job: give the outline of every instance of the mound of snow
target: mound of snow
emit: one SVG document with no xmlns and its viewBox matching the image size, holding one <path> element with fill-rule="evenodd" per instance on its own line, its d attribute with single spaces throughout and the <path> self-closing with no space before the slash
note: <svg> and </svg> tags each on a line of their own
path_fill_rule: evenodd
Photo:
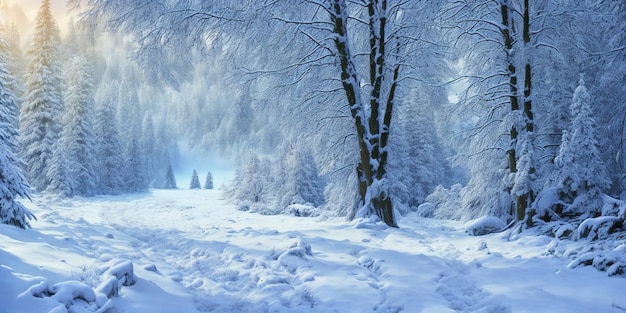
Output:
<svg viewBox="0 0 626 313">
<path fill-rule="evenodd" d="M 506 227 L 506 223 L 497 217 L 491 216 L 485 216 L 469 222 L 465 226 L 466 232 L 473 236 L 479 236 L 488 234 L 502 231 Z"/>
</svg>

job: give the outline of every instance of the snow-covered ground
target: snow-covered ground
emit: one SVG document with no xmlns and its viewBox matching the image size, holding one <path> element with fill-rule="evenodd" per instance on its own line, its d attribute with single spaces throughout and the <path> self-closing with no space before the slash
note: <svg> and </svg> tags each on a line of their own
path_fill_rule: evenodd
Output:
<svg viewBox="0 0 626 313">
<path fill-rule="evenodd" d="M 568 269 L 569 260 L 542 255 L 552 238 L 527 235 L 513 238 L 508 234 L 495 234 L 478 237 L 467 236 L 461 223 L 426 219 L 410 216 L 399 219 L 400 229 L 392 229 L 367 221 L 348 222 L 333 217 L 301 218 L 287 216 L 267 216 L 237 211 L 234 206 L 221 199 L 220 191 L 194 190 L 154 190 L 146 194 L 86 199 L 58 200 L 39 198 L 28 205 L 38 217 L 30 231 L 0 224 L 0 312 L 67 312 L 94 312 L 440 312 L 626 312 L 625 278 L 612 277 L 591 267 Z M 119 286 L 119 296 L 110 295 Z"/>
</svg>

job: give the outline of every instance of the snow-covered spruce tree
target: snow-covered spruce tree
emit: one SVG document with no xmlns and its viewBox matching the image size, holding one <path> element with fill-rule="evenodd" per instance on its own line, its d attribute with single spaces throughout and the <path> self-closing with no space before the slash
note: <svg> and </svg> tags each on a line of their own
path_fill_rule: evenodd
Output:
<svg viewBox="0 0 626 313">
<path fill-rule="evenodd" d="M 283 173 L 276 173 L 273 175 L 284 177 L 280 185 L 275 183 L 274 192 L 279 193 L 274 196 L 279 202 L 280 207 L 284 208 L 292 204 L 310 204 L 317 207 L 324 203 L 324 189 L 326 184 L 319 174 L 315 160 L 311 151 L 304 147 L 295 144 L 286 154 L 279 157 L 279 162 L 283 164 L 277 167 L 282 169 Z"/>
<path fill-rule="evenodd" d="M 571 107 L 572 120 L 569 133 L 565 133 L 556 161 L 558 178 L 556 179 L 563 201 L 571 203 L 562 213 L 567 214 L 579 215 L 587 213 L 594 215 L 599 214 L 601 209 L 601 195 L 608 189 L 610 182 L 606 168 L 598 150 L 598 142 L 595 136 L 595 123 L 591 106 L 591 98 L 582 77 L 574 93 Z"/>
<path fill-rule="evenodd" d="M 256 154 L 251 153 L 243 163 L 237 168 L 233 182 L 232 196 L 238 200 L 251 203 L 260 203 L 268 201 L 269 193 L 270 193 L 268 179 L 270 170 L 268 164 L 270 163 L 264 159 L 260 159 Z"/>
<path fill-rule="evenodd" d="M 52 161 L 47 169 L 46 175 L 51 178 L 45 190 L 45 191 L 64 197 L 72 197 L 74 194 L 74 188 L 75 186 L 71 176 L 70 164 L 66 156 L 66 151 L 63 143 L 60 140 L 54 145 L 53 150 Z"/>
<path fill-rule="evenodd" d="M 177 189 L 177 187 L 174 172 L 171 164 L 168 164 L 166 172 L 165 179 L 164 189 Z"/>
<path fill-rule="evenodd" d="M 201 186 L 198 175 L 196 170 L 194 169 L 193 171 L 189 189 L 201 189 Z"/>
<path fill-rule="evenodd" d="M 68 63 L 66 83 L 67 87 L 65 102 L 65 110 L 63 118 L 63 129 L 59 143 L 68 162 L 71 166 L 68 173 L 73 186 L 73 194 L 81 196 L 93 196 L 96 192 L 96 182 L 97 178 L 95 167 L 96 162 L 95 157 L 96 139 L 92 123 L 94 96 L 94 85 L 92 75 L 92 68 L 84 57 L 74 55 Z"/>
<path fill-rule="evenodd" d="M 138 140 L 135 135 L 131 135 L 130 141 L 128 144 L 124 153 L 124 163 L 125 167 L 123 175 L 125 184 L 125 191 L 133 193 L 146 191 L 148 188 L 148 184 L 145 177 L 143 162 Z"/>
<path fill-rule="evenodd" d="M 17 118 L 15 114 L 16 102 L 15 97 L 10 89 L 4 83 L 9 80 L 9 75 L 3 55 L 0 54 L 0 223 L 14 225 L 21 228 L 26 228 L 30 227 L 29 220 L 33 219 L 34 215 L 17 200 L 18 197 L 30 199 L 30 188 L 25 178 L 22 174 L 21 164 L 19 160 L 15 155 L 16 141 L 17 132 L 15 122 Z M 2 38 L 0 38 L 0 45 L 2 45 Z"/>
<path fill-rule="evenodd" d="M 49 0 L 43 0 L 36 18 L 36 25 L 32 45 L 28 53 L 31 60 L 28 67 L 25 99 L 21 109 L 20 122 L 20 157 L 26 165 L 25 172 L 30 183 L 36 190 L 41 191 L 45 190 L 51 182 L 49 167 L 52 166 L 54 150 L 62 128 L 59 119 L 62 114 L 63 99 L 61 90 L 62 80 L 62 73 L 58 58 L 59 32 L 55 21 L 51 12 Z"/>
<path fill-rule="evenodd" d="M 121 193 L 124 189 L 123 173 L 125 169 L 124 165 L 122 144 L 115 119 L 115 112 L 117 95 L 119 87 L 116 81 L 112 81 L 108 86 L 101 87 L 94 128 L 96 137 L 97 187 L 97 193 L 115 195 Z"/>
<path fill-rule="evenodd" d="M 223 132 L 222 136 L 226 136 L 226 140 L 231 141 L 239 141 L 243 138 L 247 138 L 251 132 L 254 119 L 254 111 L 251 106 L 250 91 L 250 85 L 249 83 L 241 90 L 238 101 L 231 106 L 227 112 L 226 121 L 220 125 L 222 126 L 219 132 Z"/>
<path fill-rule="evenodd" d="M 13 93 L 16 99 L 17 104 L 15 114 L 17 124 L 17 117 L 19 114 L 19 110 L 24 92 L 24 83 L 23 79 L 25 75 L 24 71 L 27 66 L 24 62 L 20 45 L 20 36 L 16 26 L 13 22 L 10 26 L 2 25 L 0 24 L 0 53 L 5 59 L 6 70 L 10 73 L 10 79 L 6 81 L 5 86 L 9 88 Z"/>
<path fill-rule="evenodd" d="M 144 156 L 144 162 L 146 177 L 146 179 L 150 187 L 156 187 L 161 185 L 164 183 L 159 184 L 157 183 L 161 178 L 162 173 L 160 163 L 158 159 L 160 155 L 159 151 L 158 151 L 161 146 L 156 140 L 155 135 L 155 131 L 152 116 L 146 114 L 143 118 L 141 130 L 142 130 L 141 143 L 141 151 Z"/>
<path fill-rule="evenodd" d="M 0 117 L 0 122 L 2 125 L 3 133 L 0 134 L 0 138 L 7 147 L 13 153 L 17 152 L 17 134 L 18 118 L 17 120 L 18 108 L 17 99 L 12 91 L 9 87 L 14 80 L 13 76 L 8 70 L 8 60 L 2 52 L 4 47 L 8 46 L 2 37 L 0 37 L 0 82 L 2 101 L 2 114 Z"/>
<path fill-rule="evenodd" d="M 626 85 L 623 80 L 626 75 L 626 1 L 601 0 L 597 1 L 584 1 L 576 2 L 580 7 L 579 11 L 586 14 L 577 14 L 571 24 L 578 38 L 576 45 L 578 56 L 575 70 L 584 69 L 586 81 L 590 92 L 593 96 L 593 104 L 594 118 L 600 127 L 596 129 L 599 152 L 607 167 L 609 176 L 612 181 L 611 189 L 606 191 L 612 194 L 622 194 L 622 199 L 626 199 L 626 128 L 624 127 L 626 115 L 626 106 L 623 101 L 626 97 Z"/>
<path fill-rule="evenodd" d="M 208 189 L 210 190 L 214 188 L 212 173 L 209 171 L 206 176 L 205 182 L 203 187 L 204 189 Z"/>
<path fill-rule="evenodd" d="M 418 90 L 412 89 L 395 112 L 396 127 L 391 130 L 390 148 L 393 152 L 389 162 L 389 173 L 392 183 L 392 190 L 394 197 L 396 209 L 403 214 L 416 209 L 438 185 L 449 185 L 445 178 L 451 174 L 451 170 L 444 155 L 443 148 L 439 140 L 434 121 L 435 119 L 432 108 L 435 104 L 420 96 Z"/>
<path fill-rule="evenodd" d="M 12 225 L 22 228 L 30 228 L 29 220 L 36 218 L 24 205 L 17 200 L 18 196 L 25 199 L 30 199 L 30 187 L 21 172 L 20 162 L 10 149 L 4 144 L 0 142 L 0 223 Z"/>
</svg>

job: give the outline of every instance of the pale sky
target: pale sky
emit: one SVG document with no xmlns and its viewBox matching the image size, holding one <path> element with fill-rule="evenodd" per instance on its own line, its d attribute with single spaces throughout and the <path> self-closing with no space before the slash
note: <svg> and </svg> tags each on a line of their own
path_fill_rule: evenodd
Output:
<svg viewBox="0 0 626 313">
<path fill-rule="evenodd" d="M 33 22 L 41 4 L 41 0 L 0 0 L 0 8 L 4 7 L 2 11 L 9 12 L 6 16 L 0 15 L 0 18 L 15 22 L 18 27 L 22 39 L 23 49 L 26 49 L 30 44 L 30 39 L 32 35 Z M 68 11 L 66 6 L 67 0 L 50 0 L 51 8 L 63 37 L 69 20 Z M 15 6 L 17 6 L 21 9 L 22 15 L 18 13 L 20 10 L 14 10 Z M 24 20 L 24 15 L 26 16 L 27 20 Z M 3 21 L 1 22 L 5 23 L 8 21 Z"/>
<path fill-rule="evenodd" d="M 22 8 L 25 14 L 32 20 L 36 15 L 39 7 L 41 3 L 41 0 L 0 0 L 0 2 L 4 2 L 9 8 L 15 4 L 19 4 Z M 66 6 L 67 0 L 50 0 L 51 7 L 55 16 L 60 19 L 65 17 L 67 11 Z"/>
</svg>

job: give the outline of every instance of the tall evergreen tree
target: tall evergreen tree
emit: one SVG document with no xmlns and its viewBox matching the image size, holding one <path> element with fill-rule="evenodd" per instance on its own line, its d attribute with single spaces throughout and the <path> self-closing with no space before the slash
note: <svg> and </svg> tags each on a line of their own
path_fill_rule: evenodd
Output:
<svg viewBox="0 0 626 313">
<path fill-rule="evenodd" d="M 124 172 L 125 190 L 128 192 L 142 192 L 148 189 L 148 184 L 145 177 L 144 167 L 139 144 L 135 134 L 134 134 L 126 148 L 124 155 L 124 160 L 125 168 Z"/>
<path fill-rule="evenodd" d="M 2 125 L 3 131 L 0 135 L 0 139 L 12 153 L 16 153 L 17 145 L 17 132 L 16 127 L 18 126 L 17 117 L 18 107 L 16 98 L 9 86 L 15 80 L 8 69 L 8 59 L 4 53 L 4 49 L 8 46 L 5 40 L 0 36 L 0 82 L 2 101 L 2 114 L 0 117 L 0 122 Z"/>
<path fill-rule="evenodd" d="M 161 170 L 162 166 L 159 161 L 160 154 L 158 149 L 162 146 L 157 143 L 155 135 L 155 131 L 152 118 L 150 115 L 144 115 L 142 123 L 141 150 L 143 155 L 145 156 L 144 161 L 144 170 L 146 174 L 146 179 L 150 187 L 156 187 L 162 185 L 156 183 L 162 179 L 160 179 L 162 174 Z"/>
<path fill-rule="evenodd" d="M 68 177 L 72 182 L 74 194 L 82 196 L 93 196 L 95 192 L 96 177 L 95 166 L 95 152 L 96 140 L 92 123 L 93 105 L 94 99 L 92 69 L 85 58 L 80 56 L 73 56 L 69 63 L 67 79 L 67 91 L 65 99 L 65 110 L 63 120 L 64 128 L 59 143 L 65 154 L 68 162 L 72 165 Z"/>
<path fill-rule="evenodd" d="M 58 57 L 59 33 L 57 25 L 51 12 L 49 0 L 43 0 L 36 19 L 36 26 L 32 46 L 28 53 L 31 60 L 28 69 L 25 100 L 21 109 L 20 124 L 20 135 L 21 157 L 26 165 L 26 175 L 33 187 L 40 191 L 46 190 L 52 179 L 47 169 L 52 165 L 54 150 L 61 131 L 61 126 L 58 120 L 62 113 L 63 99 L 61 89 L 62 82 L 61 73 Z"/>
<path fill-rule="evenodd" d="M 208 189 L 210 190 L 214 188 L 212 173 L 209 171 L 207 174 L 204 185 L 204 189 Z"/>
<path fill-rule="evenodd" d="M 46 175 L 51 178 L 45 190 L 52 193 L 65 197 L 72 197 L 74 194 L 74 190 L 75 186 L 71 176 L 70 164 L 66 156 L 65 147 L 59 142 L 54 145 L 52 159 L 47 169 Z"/>
<path fill-rule="evenodd" d="M 97 156 L 97 172 L 98 176 L 97 183 L 97 192 L 103 194 L 118 194 L 124 190 L 123 171 L 124 171 L 123 148 L 117 125 L 115 118 L 115 112 L 117 95 L 119 86 L 115 80 L 110 85 L 103 89 L 100 102 L 96 113 L 95 128 Z"/>
<path fill-rule="evenodd" d="M 282 205 L 287 206 L 294 203 L 303 204 L 308 203 L 318 207 L 324 203 L 324 195 L 325 181 L 320 177 L 316 162 L 311 151 L 301 147 L 293 150 L 287 165 L 287 172 L 282 175 L 286 175 L 286 185 L 283 187 L 286 192 L 282 198 Z"/>
<path fill-rule="evenodd" d="M 446 179 L 451 171 L 444 154 L 444 149 L 439 140 L 434 121 L 435 119 L 432 108 L 433 104 L 414 88 L 396 112 L 396 127 L 391 131 L 390 148 L 393 152 L 389 165 L 389 174 L 396 207 L 402 213 L 406 213 L 412 209 L 416 209 L 434 189 L 438 185 L 447 185 Z"/>
<path fill-rule="evenodd" d="M 5 86 L 11 90 L 16 99 L 17 106 L 16 109 L 19 109 L 15 112 L 16 122 L 24 91 L 24 81 L 23 83 L 25 64 L 23 64 L 22 51 L 20 47 L 20 37 L 16 26 L 13 22 L 10 26 L 2 25 L 0 24 L 0 38 L 4 39 L 0 42 L 0 55 L 4 55 L 6 69 L 11 75 L 10 79 L 6 81 Z"/>
<path fill-rule="evenodd" d="M 10 80 L 10 76 L 6 67 L 6 60 L 2 54 L 0 54 L 0 223 L 14 225 L 21 228 L 25 228 L 30 227 L 29 220 L 35 218 L 33 214 L 16 199 L 19 197 L 30 199 L 30 188 L 21 171 L 21 164 L 19 160 L 15 155 L 15 147 L 17 133 L 15 123 L 16 117 L 15 113 L 16 103 L 15 96 L 5 83 Z M 0 47 L 4 42 L 0 37 Z"/>
<path fill-rule="evenodd" d="M 239 166 L 235 172 L 235 177 L 233 181 L 234 188 L 233 193 L 233 197 L 238 200 L 257 203 L 265 201 L 268 196 L 268 183 L 267 178 L 269 175 L 269 168 L 267 160 L 261 159 L 255 154 L 251 153 L 243 163 Z"/>
<path fill-rule="evenodd" d="M 572 120 L 570 128 L 569 136 L 565 135 L 557 158 L 558 182 L 563 195 L 570 199 L 563 199 L 571 201 L 579 198 L 567 209 L 573 213 L 581 214 L 591 210 L 599 210 L 599 196 L 608 189 L 610 182 L 605 164 L 601 158 L 598 148 L 598 142 L 595 136 L 595 123 L 591 106 L 591 98 L 582 77 L 579 84 L 575 91 L 571 107 Z"/>
<path fill-rule="evenodd" d="M 174 172 L 171 164 L 169 162 L 166 171 L 164 188 L 167 189 L 177 189 L 177 187 Z"/>
<path fill-rule="evenodd" d="M 201 187 L 198 175 L 196 170 L 194 168 L 190 184 L 190 189 L 201 189 Z"/>
</svg>

